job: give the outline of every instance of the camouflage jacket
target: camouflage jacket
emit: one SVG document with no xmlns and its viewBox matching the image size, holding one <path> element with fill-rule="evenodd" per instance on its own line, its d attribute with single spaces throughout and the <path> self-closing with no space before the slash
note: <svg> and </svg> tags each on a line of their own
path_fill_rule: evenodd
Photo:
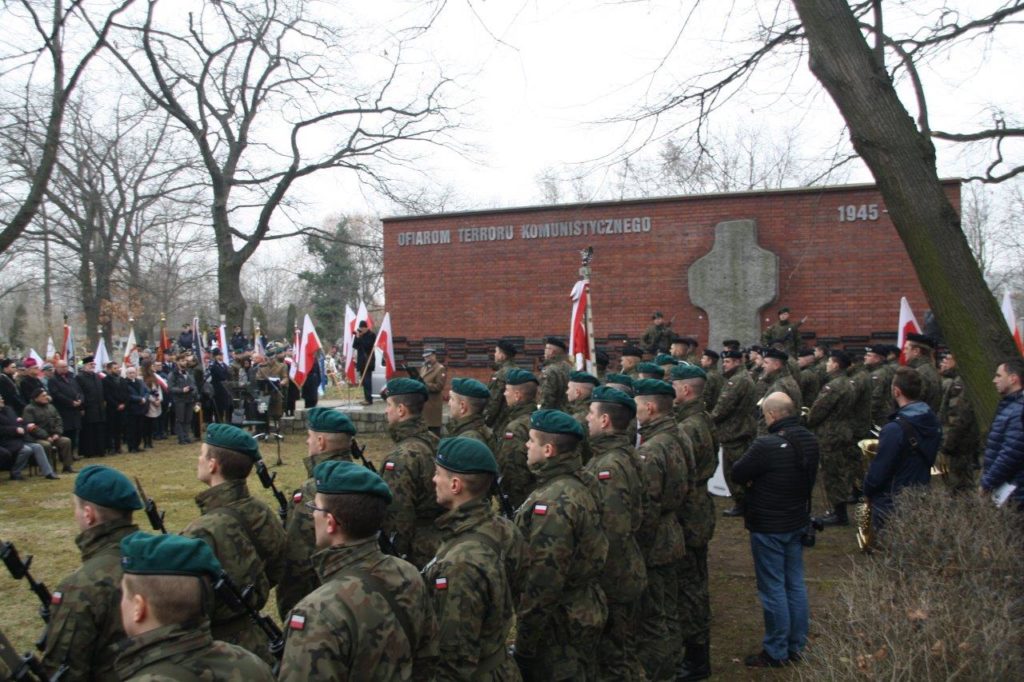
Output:
<svg viewBox="0 0 1024 682">
<path fill-rule="evenodd" d="M 788 354 L 795 357 L 800 347 L 801 337 L 799 329 L 802 323 L 801 321 L 784 323 L 778 322 L 765 329 L 762 335 L 762 345 L 766 346 L 770 346 L 775 343 L 782 343 Z"/>
<path fill-rule="evenodd" d="M 637 455 L 642 463 L 648 503 L 639 537 L 647 565 L 652 567 L 670 564 L 682 559 L 685 553 L 684 535 L 678 516 L 683 506 L 693 468 L 692 459 L 692 444 L 679 432 L 674 416 L 663 416 L 640 427 L 641 444 L 637 449 Z"/>
<path fill-rule="evenodd" d="M 582 462 L 586 465 L 593 456 L 592 448 L 590 443 L 589 428 L 587 420 L 587 416 L 589 412 L 590 402 L 588 398 L 567 402 L 565 411 L 572 416 L 579 423 L 583 430 L 584 438 L 580 445 L 580 450 Z"/>
<path fill-rule="evenodd" d="M 488 503 L 480 498 L 445 513 L 435 521 L 443 536 L 437 556 L 422 570 L 427 590 L 431 596 L 438 623 L 439 656 L 434 680 L 506 680 L 519 671 L 507 651 L 506 644 L 513 622 L 526 549 L 521 533 L 512 522 L 494 513 Z"/>
<path fill-rule="evenodd" d="M 319 582 L 311 562 L 311 555 L 316 552 L 314 524 L 311 511 L 305 507 L 304 502 L 313 500 L 316 492 L 315 480 L 311 477 L 317 464 L 330 460 L 351 461 L 350 451 L 337 450 L 319 453 L 304 458 L 303 462 L 309 477 L 293 494 L 285 525 L 285 548 L 282 556 L 281 579 L 277 587 L 276 600 L 279 615 L 282 619 L 301 599 L 319 586 Z"/>
<path fill-rule="evenodd" d="M 799 386 L 801 394 L 802 404 L 808 407 L 812 405 L 817 396 L 821 386 L 818 372 L 812 364 L 799 371 Z"/>
<path fill-rule="evenodd" d="M 601 585 L 609 602 L 631 603 L 639 599 L 646 584 L 646 569 L 637 536 L 643 523 L 646 492 L 636 453 L 625 434 L 604 434 L 590 438 L 593 457 L 584 468 L 598 480 L 597 491 L 602 512 L 601 523 L 608 541 L 608 553 L 601 579 Z"/>
<path fill-rule="evenodd" d="M 510 370 L 518 367 L 512 360 L 507 360 L 497 368 L 488 385 L 490 396 L 489 401 L 483 412 L 485 422 L 489 426 L 496 429 L 500 428 L 507 419 L 508 406 L 505 400 L 504 393 L 506 384 L 505 377 Z"/>
<path fill-rule="evenodd" d="M 347 544 L 326 548 L 313 555 L 313 563 L 323 584 L 294 607 L 285 624 L 286 640 L 278 681 L 330 680 L 396 680 L 429 679 L 437 652 L 437 626 L 427 590 L 416 568 L 406 561 L 381 553 L 376 535 Z"/>
<path fill-rule="evenodd" d="M 758 400 L 762 400 L 774 392 L 783 392 L 793 401 L 798 416 L 802 407 L 802 396 L 799 385 L 795 379 L 791 376 L 788 369 L 784 368 L 775 375 L 763 375 L 761 383 L 766 387 Z M 766 435 L 769 431 L 759 404 L 757 410 L 758 419 L 757 436 Z"/>
<path fill-rule="evenodd" d="M 202 515 L 188 526 L 181 534 L 201 539 L 209 545 L 227 573 L 240 589 L 252 584 L 254 588 L 252 602 L 256 609 L 262 609 L 268 600 L 270 589 L 281 581 L 281 559 L 286 546 L 285 532 L 276 513 L 264 503 L 251 497 L 245 480 L 230 480 L 202 491 L 195 499 Z M 244 612 L 236 612 L 226 604 L 217 602 L 211 617 L 211 632 L 215 639 L 239 645 L 259 655 L 269 662 L 266 637 Z"/>
<path fill-rule="evenodd" d="M 938 416 L 942 427 L 942 442 L 939 452 L 951 460 L 956 460 L 967 469 L 973 468 L 977 463 L 982 447 L 981 435 L 976 417 L 965 391 L 962 378 L 955 370 L 946 375 L 952 380 L 944 395 Z"/>
<path fill-rule="evenodd" d="M 713 499 L 707 489 L 707 481 L 713 476 L 718 464 L 718 446 L 710 416 L 706 411 L 702 410 L 700 401 L 696 400 L 676 407 L 676 418 L 680 432 L 688 437 L 693 449 L 694 465 L 690 478 L 690 485 L 679 517 L 682 524 L 687 547 L 704 547 L 709 543 L 715 529 L 716 517 Z"/>
<path fill-rule="evenodd" d="M 393 499 L 387 510 L 382 528 L 385 534 L 394 536 L 394 545 L 399 554 L 406 556 L 417 566 L 423 566 L 436 552 L 439 536 L 432 523 L 444 510 L 437 504 L 434 482 L 434 458 L 439 440 L 437 436 L 430 432 L 422 418 L 414 418 L 389 426 L 388 432 L 396 446 L 386 457 L 381 468 L 381 476 L 392 491 Z"/>
<path fill-rule="evenodd" d="M 509 419 L 503 432 L 495 432 L 495 443 L 493 448 L 499 468 L 503 488 L 514 508 L 518 508 L 534 488 L 536 484 L 535 478 L 527 466 L 526 445 L 529 435 L 530 415 L 538 408 L 531 402 L 515 405 L 510 408 Z"/>
<path fill-rule="evenodd" d="M 871 371 L 872 392 L 871 403 L 871 420 L 872 426 L 884 426 L 895 409 L 891 391 L 892 381 L 895 371 L 894 365 L 887 363 L 881 363 Z"/>
<path fill-rule="evenodd" d="M 206 624 L 202 623 L 189 627 L 181 625 L 168 625 L 144 633 L 125 641 L 123 651 L 117 659 L 118 679 L 134 682 L 185 682 L 194 680 L 204 682 L 273 682 L 274 677 L 268 665 L 257 656 L 241 647 L 214 640 Z"/>
<path fill-rule="evenodd" d="M 569 378 L 572 368 L 565 356 L 560 356 L 544 362 L 541 370 L 539 396 L 541 409 L 550 409 L 565 410 L 568 402 L 567 391 Z"/>
<path fill-rule="evenodd" d="M 720 371 L 716 368 L 712 368 L 706 371 L 707 376 L 703 394 L 703 401 L 706 409 L 709 413 L 715 408 L 723 387 L 724 379 Z"/>
<path fill-rule="evenodd" d="M 517 511 L 515 521 L 528 545 L 522 592 L 517 612 L 516 652 L 533 657 L 539 649 L 558 644 L 566 644 L 568 639 L 586 634 L 592 637 L 601 632 L 607 617 L 605 596 L 599 584 L 608 551 L 608 542 L 601 524 L 601 510 L 595 492 L 597 480 L 582 468 L 579 453 L 575 452 L 559 454 L 529 467 L 540 483 Z"/>
<path fill-rule="evenodd" d="M 660 325 L 651 324 L 644 333 L 641 338 L 641 347 L 649 352 L 653 355 L 660 353 L 667 353 L 670 347 L 673 334 L 672 330 L 668 324 Z"/>
<path fill-rule="evenodd" d="M 447 437 L 468 437 L 485 443 L 489 448 L 493 448 L 494 444 L 494 438 L 492 430 L 486 423 L 482 414 L 473 414 L 463 418 L 450 418 L 447 427 Z"/>
<path fill-rule="evenodd" d="M 853 417 L 853 425 L 855 429 L 855 437 L 858 439 L 867 437 L 872 427 L 871 417 L 873 384 L 870 372 L 863 365 L 852 369 L 848 374 L 852 381 L 854 390 Z"/>
<path fill-rule="evenodd" d="M 711 415 L 719 441 L 728 444 L 749 440 L 756 434 L 757 426 L 755 412 L 754 384 L 748 372 L 741 367 L 736 367 L 730 373 L 723 375 L 724 383 L 717 403 Z"/>
<path fill-rule="evenodd" d="M 829 375 L 829 381 L 820 391 L 806 418 L 807 428 L 811 429 L 817 437 L 822 451 L 842 449 L 853 445 L 856 439 L 855 428 L 857 417 L 853 410 L 854 388 L 852 380 L 842 371 Z"/>
<path fill-rule="evenodd" d="M 65 680 L 118 680 L 114 670 L 114 662 L 118 652 L 117 643 L 125 637 L 120 612 L 121 590 L 120 540 L 139 529 L 129 520 L 113 520 L 83 531 L 74 539 L 81 553 L 82 565 L 59 584 L 52 594 L 51 611 L 42 663 L 47 674 L 52 676 L 63 664 L 69 666 Z"/>
<path fill-rule="evenodd" d="M 920 375 L 924 384 L 921 400 L 929 405 L 933 412 L 938 413 L 941 407 L 942 391 L 941 379 L 933 361 L 929 358 L 919 357 L 915 357 L 908 362 L 908 365 L 916 370 Z"/>
</svg>

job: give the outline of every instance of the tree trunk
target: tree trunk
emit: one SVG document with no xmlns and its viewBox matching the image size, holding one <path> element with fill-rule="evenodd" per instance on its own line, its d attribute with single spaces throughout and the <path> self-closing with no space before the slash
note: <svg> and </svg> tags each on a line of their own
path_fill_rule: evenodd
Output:
<svg viewBox="0 0 1024 682">
<path fill-rule="evenodd" d="M 874 176 L 897 231 L 904 244 L 942 332 L 956 359 L 982 428 L 986 428 L 994 414 L 998 399 L 990 381 L 996 366 L 1006 358 L 1018 355 L 997 303 L 984 280 L 961 229 L 959 215 L 945 195 L 937 173 L 935 150 L 929 138 L 921 134 L 897 95 L 889 76 L 874 57 L 846 0 L 793 0 L 802 22 L 809 45 L 809 68 L 830 94 L 850 129 L 851 142 Z M 894 302 L 901 292 L 892 292 Z"/>
<path fill-rule="evenodd" d="M 222 258 L 218 275 L 218 292 L 219 312 L 226 317 L 227 328 L 232 329 L 234 325 L 243 325 L 246 303 L 241 291 L 241 275 L 242 263 L 229 262 L 226 265 Z"/>
</svg>

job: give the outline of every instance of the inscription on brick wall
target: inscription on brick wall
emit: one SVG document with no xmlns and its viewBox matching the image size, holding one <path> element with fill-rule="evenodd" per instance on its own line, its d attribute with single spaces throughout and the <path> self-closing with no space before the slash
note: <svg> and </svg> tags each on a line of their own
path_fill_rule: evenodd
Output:
<svg viewBox="0 0 1024 682">
<path fill-rule="evenodd" d="M 453 243 L 474 243 L 500 241 L 545 239 L 586 236 L 620 236 L 637 235 L 651 232 L 652 222 L 649 215 L 631 218 L 613 218 L 490 226 L 397 232 L 398 247 L 445 245 Z"/>
</svg>

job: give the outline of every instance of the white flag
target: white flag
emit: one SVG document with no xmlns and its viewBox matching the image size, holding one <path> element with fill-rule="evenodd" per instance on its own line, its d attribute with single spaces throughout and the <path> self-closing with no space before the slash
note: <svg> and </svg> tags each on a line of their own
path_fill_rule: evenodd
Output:
<svg viewBox="0 0 1024 682">
<path fill-rule="evenodd" d="M 905 351 L 905 347 L 907 335 L 911 333 L 921 334 L 921 327 L 915 317 L 906 298 L 901 296 L 898 330 L 898 336 L 897 345 L 900 349 L 899 364 L 904 365 L 907 363 Z"/>
<path fill-rule="evenodd" d="M 110 358 L 102 335 L 99 339 L 96 350 L 94 354 L 94 360 L 97 366 L 101 371 L 105 366 L 106 364 L 110 362 Z"/>
</svg>

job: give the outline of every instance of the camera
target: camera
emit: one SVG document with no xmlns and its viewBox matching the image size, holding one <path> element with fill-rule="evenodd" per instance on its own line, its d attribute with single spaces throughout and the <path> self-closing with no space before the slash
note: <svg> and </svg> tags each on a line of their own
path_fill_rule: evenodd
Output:
<svg viewBox="0 0 1024 682">
<path fill-rule="evenodd" d="M 816 542 L 816 532 L 824 530 L 824 524 L 818 519 L 812 517 L 808 526 L 801 537 L 801 544 L 805 547 L 814 547 Z"/>
</svg>

